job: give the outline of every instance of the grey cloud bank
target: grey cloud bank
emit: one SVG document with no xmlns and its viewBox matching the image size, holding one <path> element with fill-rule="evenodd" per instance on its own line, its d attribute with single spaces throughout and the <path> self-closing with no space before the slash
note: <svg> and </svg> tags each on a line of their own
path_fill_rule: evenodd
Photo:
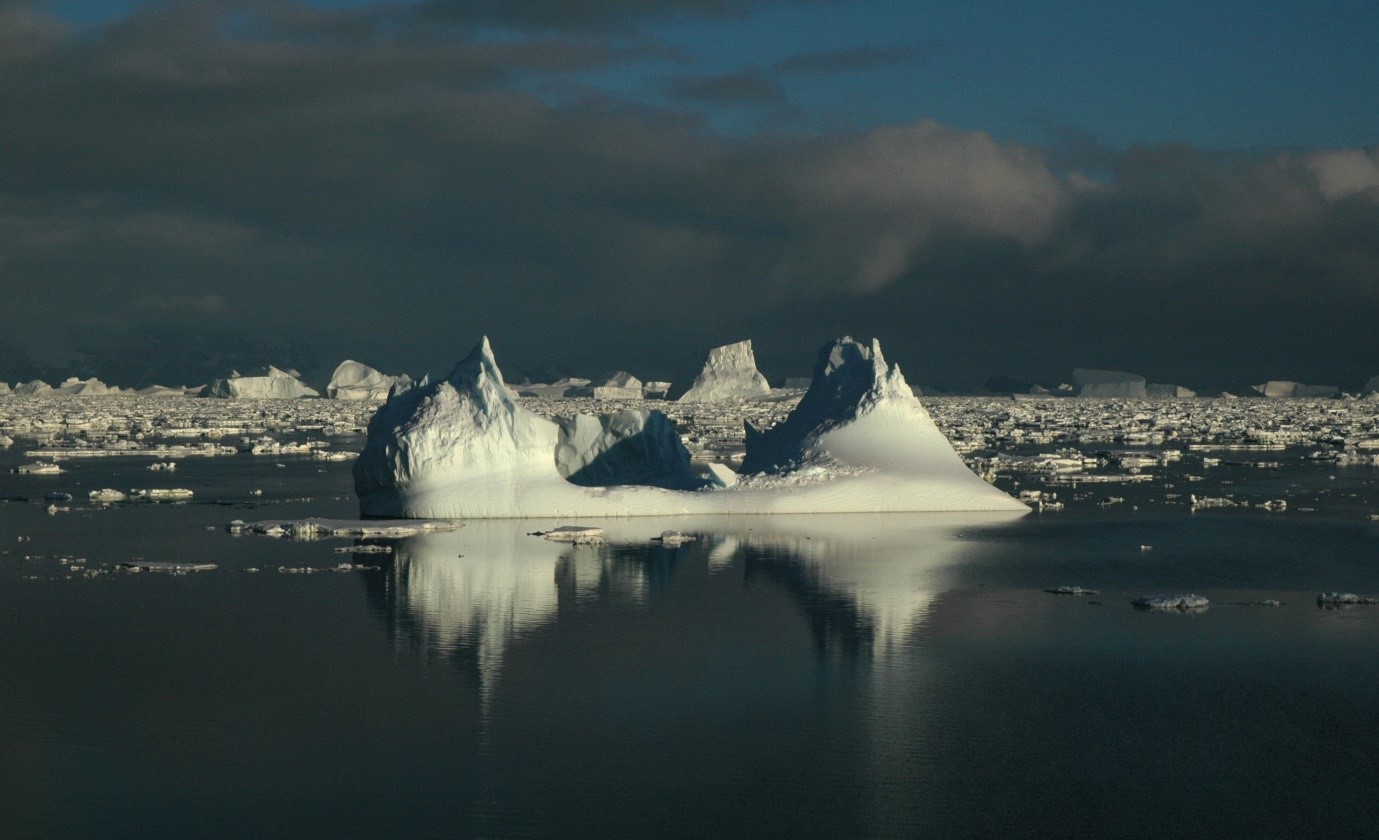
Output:
<svg viewBox="0 0 1379 840">
<path fill-rule="evenodd" d="M 704 349 L 750 335 L 768 376 L 803 373 L 788 367 L 830 334 L 877 334 L 916 381 L 977 383 L 1000 371 L 1049 380 L 1075 366 L 1134 369 L 1158 380 L 1209 386 L 1270 379 L 1337 382 L 1356 389 L 1379 365 L 1379 340 L 1370 326 L 1379 293 L 1379 156 L 1374 148 L 1223 153 L 1170 144 L 1075 155 L 925 121 L 852 132 L 719 134 L 708 128 L 693 90 L 679 104 L 653 110 L 578 87 L 573 73 L 620 66 L 645 47 L 597 34 L 643 14 L 731 14 L 746 7 L 728 3 L 605 3 L 557 16 L 550 4 L 492 6 L 487 21 L 543 30 L 528 37 L 485 41 L 466 26 L 431 31 L 416 21 L 480 12 L 437 2 L 407 12 L 326 13 L 282 3 L 262 9 L 174 4 L 92 32 L 74 31 L 13 3 L 0 16 L 0 80 L 0 283 L 18 319 L 0 356 L 0 380 L 61 369 L 127 384 L 204 381 L 230 364 L 323 364 L 358 356 L 385 370 L 445 370 L 458 348 L 483 331 L 501 336 L 514 369 L 632 370 L 643 378 L 689 380 Z M 800 58 L 795 73 L 904 59 L 881 53 Z M 184 345 L 201 351 L 156 355 L 150 348 Z"/>
</svg>

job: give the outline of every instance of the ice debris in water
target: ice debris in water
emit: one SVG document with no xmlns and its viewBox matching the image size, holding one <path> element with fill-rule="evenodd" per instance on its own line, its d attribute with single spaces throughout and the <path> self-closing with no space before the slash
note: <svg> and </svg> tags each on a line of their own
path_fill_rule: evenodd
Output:
<svg viewBox="0 0 1379 840">
<path fill-rule="evenodd" d="M 310 540 L 332 537 L 366 538 L 370 537 L 401 538 L 442 531 L 452 531 L 462 527 L 462 523 L 451 519 L 367 520 L 339 520 L 319 518 L 310 518 L 301 520 L 270 520 L 255 522 L 235 520 L 226 525 L 226 530 L 232 534 L 255 534 L 279 538 Z"/>
<path fill-rule="evenodd" d="M 569 542 L 577 544 L 587 544 L 601 542 L 603 538 L 604 529 L 596 526 L 567 525 L 555 528 L 549 531 L 535 533 L 547 540 L 561 542 Z"/>
<path fill-rule="evenodd" d="M 133 560 L 116 564 L 117 568 L 128 571 L 150 571 L 178 573 L 215 570 L 218 566 L 213 563 L 193 563 Z"/>
<path fill-rule="evenodd" d="M 663 545 L 674 547 L 689 542 L 695 541 L 696 537 L 674 530 L 667 530 L 662 532 L 659 536 L 653 538 L 653 541 L 660 541 Z"/>
<path fill-rule="evenodd" d="M 1317 603 L 1319 607 L 1330 608 L 1345 606 L 1368 605 L 1379 604 L 1378 598 L 1362 596 L 1352 593 L 1324 592 L 1317 595 Z"/>
<path fill-rule="evenodd" d="M 1186 612 L 1206 610 L 1211 602 L 1205 597 L 1193 594 L 1184 594 L 1172 595 L 1160 594 L 1143 596 L 1134 599 L 1132 603 L 1137 609 L 1159 611 L 1169 611 Z"/>
<path fill-rule="evenodd" d="M 1060 595 L 1085 596 L 1100 594 L 1098 590 L 1087 588 L 1080 586 L 1059 586 L 1043 590 L 1048 593 Z"/>
</svg>

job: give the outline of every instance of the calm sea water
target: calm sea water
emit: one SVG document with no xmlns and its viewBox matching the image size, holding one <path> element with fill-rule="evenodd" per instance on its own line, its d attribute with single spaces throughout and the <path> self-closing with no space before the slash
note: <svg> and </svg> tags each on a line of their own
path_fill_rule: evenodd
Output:
<svg viewBox="0 0 1379 840">
<path fill-rule="evenodd" d="M 71 510 L 50 515 L 38 501 L 0 507 L 0 836 L 23 837 L 1283 837 L 1372 834 L 1379 803 L 1379 607 L 1319 610 L 1318 591 L 1379 592 L 1379 526 L 1357 516 L 1115 507 L 1011 519 L 974 516 L 829 516 L 610 522 L 606 546 L 560 546 L 526 534 L 559 522 L 473 522 L 456 533 L 389 542 L 394 554 L 337 554 L 347 540 L 300 543 L 226 534 L 228 520 L 354 515 L 348 464 L 245 458 L 183 463 L 171 477 L 126 460 L 74 465 L 64 477 L 5 477 L 4 491 L 40 499 L 46 487 L 79 493 Z M 97 487 L 188 486 L 198 504 L 93 507 L 80 499 Z M 71 575 L 71 560 L 95 569 L 133 558 L 218 563 L 213 573 Z M 1150 614 L 1131 608 L 1133 596 L 1160 591 L 1206 594 L 1213 605 L 1202 614 Z M 288 573 L 278 567 L 327 569 L 345 560 L 380 566 L 371 571 Z M 673 549 L 648 539 L 673 526 L 698 537 Z M 1098 588 L 1097 597 L 1059 597 L 1041 590 L 1066 583 Z"/>
</svg>

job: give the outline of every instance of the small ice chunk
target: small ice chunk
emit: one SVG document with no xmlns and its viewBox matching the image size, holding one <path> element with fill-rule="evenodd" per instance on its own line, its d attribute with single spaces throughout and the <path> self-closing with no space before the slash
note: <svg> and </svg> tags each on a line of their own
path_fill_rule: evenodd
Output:
<svg viewBox="0 0 1379 840">
<path fill-rule="evenodd" d="M 602 540 L 604 531 L 601 527 L 593 526 L 565 525 L 539 534 L 546 539 L 553 541 L 582 543 Z"/>
<path fill-rule="evenodd" d="M 90 491 L 88 495 L 91 501 L 108 503 L 113 502 L 122 502 L 127 500 L 128 496 L 124 492 L 110 488 L 101 489 Z"/>
<path fill-rule="evenodd" d="M 176 572 L 209 571 L 217 569 L 217 565 L 213 563 L 190 563 L 134 560 L 116 564 L 117 568 L 132 571 L 157 571 Z"/>
<path fill-rule="evenodd" d="M 695 541 L 696 537 L 674 530 L 665 530 L 657 537 L 653 538 L 654 541 L 658 541 L 667 546 L 678 546 L 687 542 Z"/>
<path fill-rule="evenodd" d="M 184 488 L 152 488 L 148 489 L 132 489 L 130 495 L 138 499 L 162 501 L 169 500 L 184 500 L 192 498 L 195 494 L 192 490 Z"/>
<path fill-rule="evenodd" d="M 1095 595 L 1100 594 L 1098 590 L 1087 588 L 1080 586 L 1059 586 L 1043 590 L 1050 594 L 1080 596 Z"/>
<path fill-rule="evenodd" d="M 1341 606 L 1372 605 L 1379 603 L 1379 599 L 1362 596 L 1352 593 L 1323 592 L 1318 594 L 1317 599 L 1318 606 L 1324 608 L 1333 608 Z"/>
<path fill-rule="evenodd" d="M 730 467 L 720 463 L 713 462 L 705 465 L 709 473 L 709 478 L 713 485 L 726 488 L 735 486 L 739 480 L 739 475 Z"/>
<path fill-rule="evenodd" d="M 1133 599 L 1132 604 L 1138 609 L 1160 611 L 1175 611 L 1182 612 L 1199 611 L 1207 609 L 1210 603 L 1207 598 L 1193 594 L 1181 594 L 1175 595 L 1160 594 L 1143 596 Z"/>
</svg>

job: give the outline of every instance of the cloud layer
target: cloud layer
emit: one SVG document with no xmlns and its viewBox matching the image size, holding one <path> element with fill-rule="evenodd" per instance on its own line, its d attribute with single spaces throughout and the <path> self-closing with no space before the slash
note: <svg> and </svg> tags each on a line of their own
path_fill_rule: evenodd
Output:
<svg viewBox="0 0 1379 840">
<path fill-rule="evenodd" d="M 840 331 L 880 336 L 917 379 L 978 382 L 996 371 L 1043 375 L 1077 365 L 1136 369 L 1158 379 L 1209 385 L 1265 376 L 1323 379 L 1350 386 L 1379 371 L 1379 346 L 1367 322 L 1379 295 L 1379 154 L 1373 149 L 1223 153 L 1171 145 L 1109 150 L 1084 142 L 1031 147 L 927 121 L 854 132 L 722 135 L 709 129 L 705 109 L 726 99 L 789 105 L 779 81 L 792 73 L 843 72 L 922 58 L 923 50 L 809 54 L 744 71 L 737 88 L 722 76 L 682 75 L 666 108 L 631 105 L 581 84 L 581 73 L 632 64 L 659 47 L 635 35 L 635 22 L 656 15 L 736 15 L 747 3 L 609 0 L 564 12 L 547 3 L 385 5 L 332 14 L 290 4 L 170 4 L 92 32 L 73 31 L 18 4 L 0 6 L 0 274 L 13 313 L 12 338 L 31 358 L 54 365 L 79 353 L 131 371 L 150 350 L 194 335 L 302 355 L 363 357 L 390 369 L 442 369 L 482 331 L 515 367 L 591 370 L 642 365 L 644 374 L 684 371 L 711 345 L 752 335 L 768 371 L 801 372 L 815 346 Z M 227 355 L 201 351 L 146 376 L 194 380 Z M 518 35 L 483 36 L 482 26 L 512 27 Z"/>
</svg>

